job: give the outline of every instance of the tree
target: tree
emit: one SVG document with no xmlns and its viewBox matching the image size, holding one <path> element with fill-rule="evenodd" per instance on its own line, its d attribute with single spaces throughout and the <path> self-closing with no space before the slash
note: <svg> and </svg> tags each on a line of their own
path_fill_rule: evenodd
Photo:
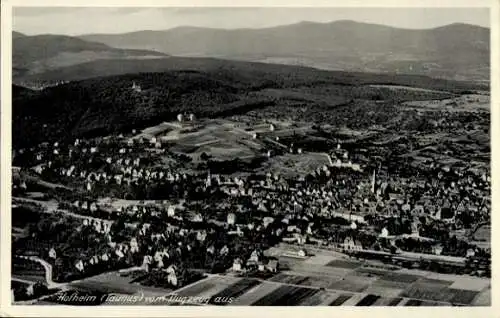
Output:
<svg viewBox="0 0 500 318">
<path fill-rule="evenodd" d="M 34 284 L 33 289 L 33 295 L 34 297 L 38 297 L 47 293 L 48 291 L 48 290 L 47 286 L 39 282 L 38 282 Z"/>
<path fill-rule="evenodd" d="M 204 161 L 206 161 L 210 159 L 210 157 L 206 152 L 202 152 L 201 156 L 200 154 L 200 159 Z"/>
</svg>

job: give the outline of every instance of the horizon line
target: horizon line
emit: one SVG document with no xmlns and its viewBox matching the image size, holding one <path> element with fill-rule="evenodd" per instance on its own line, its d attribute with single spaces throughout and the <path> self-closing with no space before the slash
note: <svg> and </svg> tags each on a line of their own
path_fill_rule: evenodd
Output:
<svg viewBox="0 0 500 318">
<path fill-rule="evenodd" d="M 79 37 L 91 35 L 118 35 L 142 32 L 165 32 L 182 28 L 188 28 L 212 30 L 226 31 L 251 30 L 265 30 L 308 23 L 311 24 L 326 25 L 341 22 L 349 22 L 358 24 L 382 26 L 385 27 L 402 30 L 411 30 L 415 31 L 432 30 L 455 25 L 466 25 L 491 30 L 490 26 L 484 26 L 476 24 L 461 22 L 455 22 L 428 28 L 413 28 L 392 26 L 386 24 L 366 22 L 358 21 L 350 19 L 341 19 L 337 20 L 333 20 L 329 22 L 319 22 L 307 20 L 303 20 L 298 22 L 267 27 L 254 27 L 238 28 L 230 29 L 232 28 L 209 27 L 190 25 L 182 25 L 164 29 L 140 29 L 132 31 L 103 33 L 91 33 L 75 34 L 45 33 L 30 34 L 12 29 L 12 32 L 16 32 L 26 36 L 51 35 L 60 35 L 72 37 Z"/>
</svg>

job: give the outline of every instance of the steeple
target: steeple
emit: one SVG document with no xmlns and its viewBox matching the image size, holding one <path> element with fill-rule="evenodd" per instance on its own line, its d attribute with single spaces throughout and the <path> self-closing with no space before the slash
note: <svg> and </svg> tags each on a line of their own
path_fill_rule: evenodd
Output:
<svg viewBox="0 0 500 318">
<path fill-rule="evenodd" d="M 211 174 L 209 169 L 205 183 L 206 188 L 207 187 L 211 187 L 212 182 L 211 181 Z"/>
<path fill-rule="evenodd" d="M 132 90 L 137 91 L 135 92 L 139 92 L 141 91 L 141 87 L 134 82 L 136 81 L 134 81 L 132 86 Z"/>
<path fill-rule="evenodd" d="M 374 193 L 375 193 L 375 183 L 376 179 L 375 172 L 375 168 L 373 171 L 371 183 L 371 192 Z"/>
</svg>

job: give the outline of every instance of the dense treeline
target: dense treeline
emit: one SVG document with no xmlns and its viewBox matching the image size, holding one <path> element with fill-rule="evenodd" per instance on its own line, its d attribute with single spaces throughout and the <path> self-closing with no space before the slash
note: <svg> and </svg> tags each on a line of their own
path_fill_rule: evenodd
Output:
<svg viewBox="0 0 500 318">
<path fill-rule="evenodd" d="M 146 72 L 158 72 L 191 70 L 208 74 L 215 77 L 236 83 L 252 83 L 256 89 L 287 86 L 300 86 L 305 84 L 352 85 L 375 84 L 400 85 L 437 90 L 460 91 L 467 90 L 488 89 L 488 85 L 431 78 L 426 76 L 397 74 L 384 74 L 320 70 L 307 67 L 239 61 L 220 60 L 211 58 L 196 58 L 171 57 L 164 59 L 127 60 L 117 59 L 100 60 L 61 68 L 56 70 L 24 78 L 24 82 L 35 81 L 58 81 L 62 80 L 71 81 L 105 76 Z"/>
<path fill-rule="evenodd" d="M 45 141 L 52 141 L 66 137 L 86 136 L 88 137 L 124 131 L 156 124 L 162 121 L 174 119 L 179 112 L 194 113 L 199 117 L 217 117 L 245 113 L 252 110 L 277 104 L 286 104 L 287 94 L 279 98 L 258 92 L 264 89 L 298 89 L 298 93 L 318 94 L 320 99 L 363 99 L 370 102 L 441 98 L 448 95 L 444 93 L 416 92 L 395 92 L 389 89 L 375 88 L 361 85 L 372 83 L 385 83 L 401 85 L 413 85 L 426 88 L 435 85 L 434 90 L 439 88 L 451 91 L 462 90 L 468 86 L 464 83 L 443 81 L 422 77 L 378 75 L 337 72 L 328 72 L 304 68 L 291 68 L 298 71 L 292 73 L 287 66 L 276 70 L 274 65 L 268 65 L 264 69 L 260 64 L 250 63 L 243 63 L 241 68 L 232 68 L 230 63 L 210 68 L 206 71 L 197 71 L 197 67 L 203 69 L 203 64 L 193 66 L 194 70 L 172 71 L 160 73 L 142 73 L 98 78 L 69 83 L 52 87 L 39 91 L 31 91 L 15 86 L 13 92 L 13 148 L 25 147 Z M 349 103 L 344 103 L 346 112 L 354 113 Z M 140 86 L 140 90 L 131 88 L 134 83 Z M 323 103 L 312 101 L 313 106 L 319 106 Z"/>
<path fill-rule="evenodd" d="M 224 105 L 228 104 L 229 109 L 236 106 L 232 103 L 245 98 L 239 96 L 241 89 L 223 81 L 213 80 L 201 74 L 179 72 L 170 74 L 162 73 L 150 73 L 133 76 L 113 77 L 71 83 L 51 88 L 29 95 L 14 98 L 13 117 L 13 142 L 15 146 L 24 146 L 40 142 L 53 140 L 66 136 L 70 137 L 111 133 L 131 127 L 142 126 L 162 120 L 174 119 L 178 112 L 194 112 L 208 116 L 224 110 Z M 142 87 L 142 91 L 132 90 L 131 86 L 134 81 Z M 254 105 L 259 101 L 251 100 L 250 104 Z"/>
</svg>

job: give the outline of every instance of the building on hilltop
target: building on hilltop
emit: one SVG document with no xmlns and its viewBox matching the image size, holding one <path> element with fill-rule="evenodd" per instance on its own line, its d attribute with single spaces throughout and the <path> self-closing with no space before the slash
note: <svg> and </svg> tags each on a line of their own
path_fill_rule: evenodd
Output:
<svg viewBox="0 0 500 318">
<path fill-rule="evenodd" d="M 376 179 L 375 168 L 373 171 L 371 182 L 371 193 L 375 193 L 375 187 Z"/>
<path fill-rule="evenodd" d="M 142 90 L 139 84 L 138 86 L 135 82 L 136 81 L 134 81 L 131 88 L 133 90 L 136 92 L 141 92 Z"/>
</svg>

